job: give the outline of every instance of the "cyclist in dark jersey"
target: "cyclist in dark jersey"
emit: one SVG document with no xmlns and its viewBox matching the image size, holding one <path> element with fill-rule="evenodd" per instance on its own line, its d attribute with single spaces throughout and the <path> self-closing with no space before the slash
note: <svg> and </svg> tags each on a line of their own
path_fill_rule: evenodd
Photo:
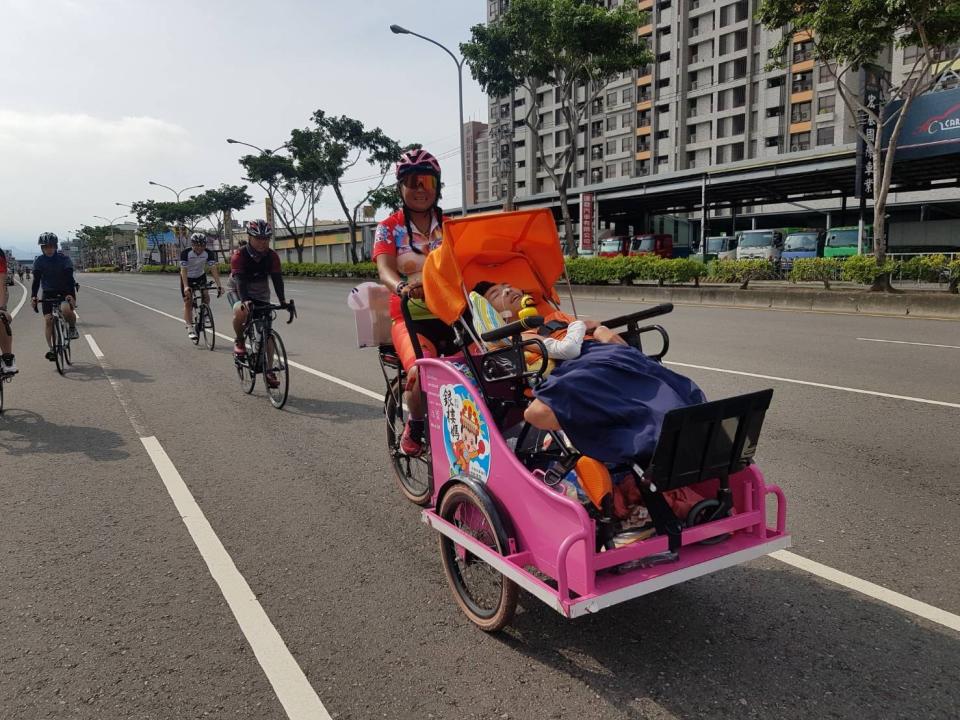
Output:
<svg viewBox="0 0 960 720">
<path fill-rule="evenodd" d="M 72 340 L 80 337 L 76 328 L 76 315 L 74 311 L 76 288 L 73 265 L 70 258 L 57 250 L 58 238 L 54 233 L 46 232 L 40 235 L 38 242 L 43 254 L 37 257 L 34 263 L 31 296 L 31 305 L 35 311 L 41 299 L 45 326 L 45 337 L 50 348 L 44 357 L 51 361 L 56 361 L 56 355 L 52 349 L 53 343 L 52 309 L 55 303 L 60 301 L 62 314 L 68 325 L 68 338 Z M 38 294 L 42 288 L 42 299 Z"/>
<path fill-rule="evenodd" d="M 234 312 L 233 325 L 235 332 L 234 352 L 239 357 L 245 356 L 246 352 L 243 334 L 251 309 L 258 304 L 271 304 L 270 285 L 271 280 L 280 305 L 286 305 L 284 286 L 279 255 L 270 248 L 272 227 L 264 220 L 256 220 L 247 223 L 248 244 L 238 249 L 231 258 L 231 269 L 230 288 L 227 296 Z M 268 372 L 266 379 L 271 388 L 279 381 Z"/>
<path fill-rule="evenodd" d="M 7 310 L 7 304 L 9 295 L 5 281 L 7 270 L 7 261 L 4 253 L 0 250 L 0 374 L 14 374 L 18 372 L 12 348 L 12 332 L 9 327 L 13 317 Z"/>
</svg>

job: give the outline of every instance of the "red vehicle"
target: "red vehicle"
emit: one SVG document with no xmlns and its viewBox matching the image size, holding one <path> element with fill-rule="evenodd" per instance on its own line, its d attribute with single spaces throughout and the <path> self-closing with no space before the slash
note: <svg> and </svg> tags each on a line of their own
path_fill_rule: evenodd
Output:
<svg viewBox="0 0 960 720">
<path fill-rule="evenodd" d="M 598 250 L 597 255 L 601 257 L 613 257 L 624 256 L 628 254 L 631 239 L 626 236 L 617 236 L 601 239 L 598 241 Z"/>
<path fill-rule="evenodd" d="M 654 254 L 664 258 L 669 258 L 673 257 L 673 237 L 669 234 L 642 234 L 634 237 L 631 241 L 628 253 L 631 256 Z"/>
</svg>

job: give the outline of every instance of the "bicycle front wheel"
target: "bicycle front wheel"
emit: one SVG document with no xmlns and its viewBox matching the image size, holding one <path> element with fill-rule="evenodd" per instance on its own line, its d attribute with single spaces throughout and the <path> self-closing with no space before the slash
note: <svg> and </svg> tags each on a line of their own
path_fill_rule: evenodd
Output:
<svg viewBox="0 0 960 720">
<path fill-rule="evenodd" d="M 264 346 L 264 361 L 263 366 L 265 383 L 270 401 L 275 408 L 280 409 L 284 406 L 288 398 L 289 382 L 289 371 L 286 350 L 279 335 L 276 331 L 271 331 Z"/>
<path fill-rule="evenodd" d="M 66 334 L 62 333 L 64 338 L 63 344 L 63 348 L 64 358 L 66 365 L 72 366 L 71 343 L 72 342 Z"/>
<path fill-rule="evenodd" d="M 64 340 L 62 323 L 58 318 L 53 324 L 53 350 L 55 357 L 56 368 L 59 374 L 63 375 L 65 370 L 64 347 Z"/>
<path fill-rule="evenodd" d="M 216 337 L 214 318 L 210 307 L 205 304 L 201 307 L 200 318 L 200 324 L 204 342 L 206 346 L 209 350 L 213 351 L 215 347 Z"/>
<path fill-rule="evenodd" d="M 405 426 L 405 420 L 403 412 L 403 385 L 399 377 L 390 382 L 385 398 L 386 433 L 388 449 L 394 471 L 400 490 L 409 501 L 421 506 L 428 505 L 433 494 L 432 466 L 429 449 L 417 457 L 410 457 L 401 451 L 400 442 Z"/>
</svg>

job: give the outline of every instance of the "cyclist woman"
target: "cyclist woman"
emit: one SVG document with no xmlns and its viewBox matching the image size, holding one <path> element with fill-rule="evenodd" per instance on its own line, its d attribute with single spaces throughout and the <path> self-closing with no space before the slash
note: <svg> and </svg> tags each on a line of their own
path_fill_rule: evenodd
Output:
<svg viewBox="0 0 960 720">
<path fill-rule="evenodd" d="M 440 197 L 441 166 L 433 155 L 420 148 L 403 153 L 396 167 L 396 177 L 403 206 L 377 226 L 372 255 L 377 264 L 380 281 L 394 294 L 390 303 L 393 345 L 408 376 L 404 397 L 410 414 L 400 444 L 402 452 L 413 457 L 423 452 L 424 410 L 415 363 L 416 358 L 412 342 L 402 315 L 400 299 L 404 296 L 409 298 L 408 306 L 424 355 L 436 357 L 453 348 L 453 333 L 451 328 L 430 313 L 425 305 L 421 277 L 426 256 L 441 244 L 444 217 L 437 204 Z"/>
</svg>

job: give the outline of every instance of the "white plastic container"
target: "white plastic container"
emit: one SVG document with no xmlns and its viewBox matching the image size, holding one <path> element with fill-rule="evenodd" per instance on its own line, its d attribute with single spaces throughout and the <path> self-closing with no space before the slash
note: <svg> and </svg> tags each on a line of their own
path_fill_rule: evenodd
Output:
<svg viewBox="0 0 960 720">
<path fill-rule="evenodd" d="M 357 334 L 358 347 L 374 347 L 392 342 L 391 333 L 392 320 L 389 311 L 389 302 L 391 294 L 384 286 L 378 283 L 368 282 L 355 287 L 348 296 L 348 305 L 354 312 Z"/>
</svg>

